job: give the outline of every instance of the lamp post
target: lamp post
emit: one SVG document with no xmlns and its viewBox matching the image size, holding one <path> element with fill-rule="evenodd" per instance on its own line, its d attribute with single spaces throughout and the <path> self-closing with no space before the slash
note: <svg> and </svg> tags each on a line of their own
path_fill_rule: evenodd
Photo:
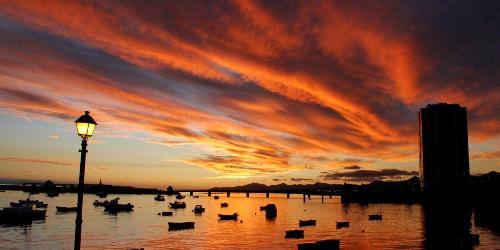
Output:
<svg viewBox="0 0 500 250">
<path fill-rule="evenodd" d="M 82 214 L 83 196 L 84 179 L 85 171 L 85 164 L 87 149 L 86 151 L 88 138 L 92 136 L 94 130 L 97 124 L 94 120 L 89 114 L 89 111 L 85 111 L 85 114 L 83 115 L 75 121 L 78 135 L 82 137 L 82 149 L 80 150 L 81 154 L 80 168 L 79 177 L 79 181 L 77 189 L 78 194 L 77 207 L 77 214 L 75 222 L 76 224 L 75 229 L 75 233 L 74 250 L 80 250 L 81 236 Z"/>
</svg>

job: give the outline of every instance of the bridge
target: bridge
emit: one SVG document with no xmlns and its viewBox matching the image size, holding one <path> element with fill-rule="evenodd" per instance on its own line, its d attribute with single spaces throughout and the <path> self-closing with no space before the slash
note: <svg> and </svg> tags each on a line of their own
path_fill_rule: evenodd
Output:
<svg viewBox="0 0 500 250">
<path fill-rule="evenodd" d="M 270 198 L 270 194 L 286 194 L 289 199 L 291 194 L 302 194 L 304 202 L 306 198 L 311 198 L 311 196 L 321 196 L 323 202 L 325 195 L 332 199 L 332 196 L 340 196 L 342 192 L 330 190 L 253 190 L 233 189 L 229 190 L 223 189 L 207 189 L 209 190 L 199 189 L 195 190 L 191 189 L 184 189 L 182 190 L 175 190 L 176 192 L 187 193 L 192 196 L 196 193 L 207 193 L 209 197 L 213 194 L 222 194 L 226 193 L 226 197 L 230 197 L 232 193 L 245 193 L 246 197 L 250 197 L 250 194 L 266 194 L 266 198 Z"/>
</svg>

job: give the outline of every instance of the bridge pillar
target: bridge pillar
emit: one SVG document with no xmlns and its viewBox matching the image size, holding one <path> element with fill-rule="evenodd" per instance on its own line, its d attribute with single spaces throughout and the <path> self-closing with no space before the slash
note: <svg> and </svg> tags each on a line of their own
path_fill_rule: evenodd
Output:
<svg viewBox="0 0 500 250">
<path fill-rule="evenodd" d="M 321 198 L 323 204 L 324 202 L 324 195 L 322 193 Z"/>
<path fill-rule="evenodd" d="M 311 198 L 311 194 L 309 192 L 308 194 L 308 198 L 310 199 Z"/>
<path fill-rule="evenodd" d="M 228 190 L 227 195 L 227 197 L 230 197 L 230 192 Z"/>
<path fill-rule="evenodd" d="M 246 192 L 246 197 L 249 197 L 250 193 L 251 192 Z"/>
<path fill-rule="evenodd" d="M 287 198 L 290 198 L 290 193 L 287 193 Z"/>
<path fill-rule="evenodd" d="M 305 204 L 306 200 L 306 194 L 303 194 L 303 201 Z"/>
<path fill-rule="evenodd" d="M 211 194 L 211 191 L 208 191 L 208 195 L 210 198 Z"/>
<path fill-rule="evenodd" d="M 190 196 L 193 196 L 193 191 L 190 191 Z"/>
<path fill-rule="evenodd" d="M 266 193 L 266 198 L 269 198 L 269 192 Z"/>
<path fill-rule="evenodd" d="M 332 196 L 332 192 L 329 193 L 329 197 L 331 200 Z"/>
</svg>

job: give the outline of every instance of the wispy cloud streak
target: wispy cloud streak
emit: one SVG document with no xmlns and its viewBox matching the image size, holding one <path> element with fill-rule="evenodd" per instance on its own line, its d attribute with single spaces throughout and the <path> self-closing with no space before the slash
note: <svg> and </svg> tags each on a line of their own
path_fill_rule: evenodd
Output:
<svg viewBox="0 0 500 250">
<path fill-rule="evenodd" d="M 497 45 L 498 29 L 494 25 L 500 21 L 488 3 L 450 3 L 451 7 L 435 8 L 430 1 L 415 6 L 409 3 L 393 3 L 389 4 L 317 1 L 307 3 L 300 1 L 273 2 L 255 1 L 234 1 L 215 4 L 203 1 L 187 2 L 144 3 L 133 1 L 112 2 L 36 1 L 0 1 L 0 105 L 7 112 L 41 118 L 54 118 L 70 121 L 84 109 L 90 109 L 110 131 L 125 127 L 149 133 L 156 138 L 147 142 L 168 145 L 200 145 L 216 153 L 203 157 L 195 156 L 187 163 L 208 168 L 222 174 L 244 175 L 263 174 L 303 168 L 315 164 L 336 168 L 359 164 L 417 158 L 416 111 L 429 102 L 455 101 L 468 107 L 472 142 L 479 143 L 497 138 L 500 134 L 499 118 L 500 94 Z M 310 155 L 321 155 L 324 159 L 312 159 Z M 458 27 L 472 27 L 466 33 Z M 482 13 L 479 21 L 473 13 Z"/>
</svg>

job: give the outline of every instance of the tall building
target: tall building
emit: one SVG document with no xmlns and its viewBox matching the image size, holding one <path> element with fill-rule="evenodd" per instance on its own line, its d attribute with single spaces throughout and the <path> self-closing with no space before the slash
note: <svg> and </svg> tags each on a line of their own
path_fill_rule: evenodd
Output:
<svg viewBox="0 0 500 250">
<path fill-rule="evenodd" d="M 422 108 L 419 113 L 419 132 L 420 154 L 420 175 L 422 183 L 422 187 L 424 191 L 433 191 L 444 190 L 449 191 L 458 190 L 464 187 L 468 180 L 469 174 L 468 137 L 466 108 L 456 104 L 438 103 L 440 104 L 429 104 L 426 108 Z"/>
</svg>

